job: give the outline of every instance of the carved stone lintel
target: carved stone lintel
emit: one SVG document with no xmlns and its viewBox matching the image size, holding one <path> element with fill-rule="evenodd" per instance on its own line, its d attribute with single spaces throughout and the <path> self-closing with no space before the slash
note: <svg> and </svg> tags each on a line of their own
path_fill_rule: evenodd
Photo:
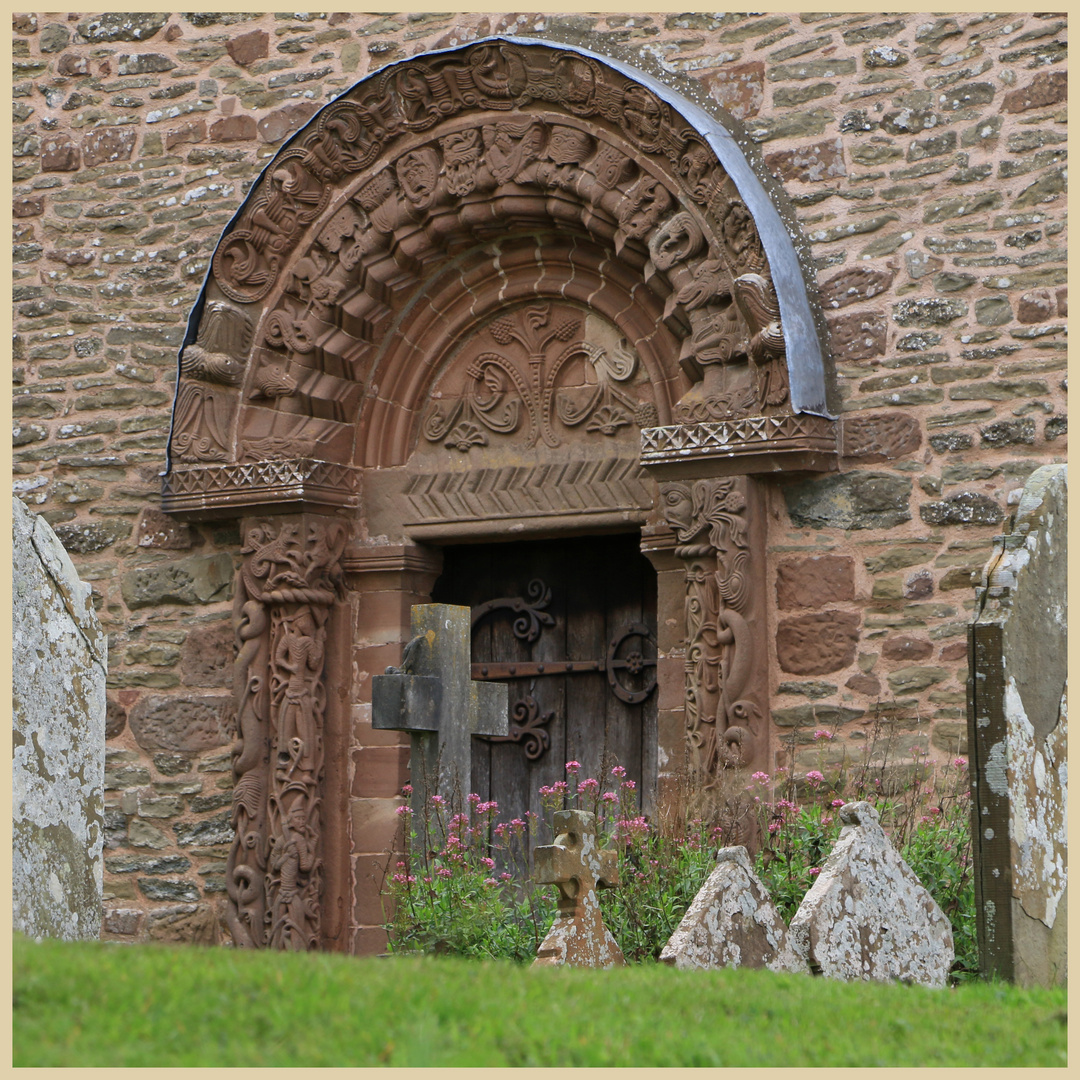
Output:
<svg viewBox="0 0 1080 1080">
<path fill-rule="evenodd" d="M 232 822 L 236 834 L 227 865 L 228 923 L 237 947 L 306 950 L 317 948 L 320 939 L 321 819 L 320 812 L 326 694 L 323 682 L 327 624 L 333 604 L 343 592 L 341 558 L 347 537 L 345 522 L 306 517 L 256 525 L 248 530 L 242 552 L 246 556 L 237 573 L 233 615 L 238 651 L 234 672 L 234 694 L 238 711 L 238 736 L 232 761 L 235 780 Z"/>
</svg>

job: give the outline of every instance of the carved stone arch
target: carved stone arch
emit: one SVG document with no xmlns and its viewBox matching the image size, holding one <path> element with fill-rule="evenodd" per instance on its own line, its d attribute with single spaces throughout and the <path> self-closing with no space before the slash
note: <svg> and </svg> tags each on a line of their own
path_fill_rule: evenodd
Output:
<svg viewBox="0 0 1080 1080">
<path fill-rule="evenodd" d="M 230 925 L 238 945 L 304 948 L 341 942 L 350 854 L 343 817 L 351 683 L 346 586 L 369 568 L 377 578 L 397 573 L 402 611 L 431 589 L 436 566 L 423 541 L 643 529 L 643 549 L 663 572 L 671 630 L 657 660 L 669 688 L 686 679 L 683 705 L 666 705 L 707 777 L 729 764 L 768 766 L 769 719 L 764 634 L 763 503 L 749 473 L 834 468 L 838 454 L 823 325 L 773 186 L 731 124 L 651 75 L 573 44 L 496 37 L 392 64 L 329 103 L 281 149 L 257 180 L 216 248 L 181 351 L 162 506 L 181 517 L 246 517 L 234 609 L 237 644 L 234 845 L 227 872 Z"/>
<path fill-rule="evenodd" d="M 274 157 L 217 246 L 182 352 L 164 492 L 166 508 L 192 516 L 228 515 L 239 505 L 278 510 L 356 505 L 359 469 L 402 465 L 418 433 L 417 407 L 429 391 L 447 345 L 515 295 L 575 304 L 627 326 L 655 394 L 638 418 L 645 431 L 641 464 L 660 468 L 685 459 L 688 439 L 700 456 L 716 439 L 750 471 L 777 467 L 776 453 L 803 467 L 830 467 L 836 450 L 827 405 L 829 379 L 818 327 L 794 244 L 769 192 L 726 124 L 649 75 L 576 46 L 500 37 L 399 62 L 362 81 L 323 109 Z M 529 282 L 529 258 L 543 271 Z"/>
</svg>

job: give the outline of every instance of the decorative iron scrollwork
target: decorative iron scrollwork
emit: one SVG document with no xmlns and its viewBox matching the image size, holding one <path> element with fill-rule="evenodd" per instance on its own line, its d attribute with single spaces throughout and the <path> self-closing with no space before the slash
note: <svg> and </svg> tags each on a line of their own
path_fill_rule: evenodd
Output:
<svg viewBox="0 0 1080 1080">
<path fill-rule="evenodd" d="M 539 706 L 531 694 L 513 705 L 512 712 L 512 722 L 508 736 L 488 736 L 488 742 L 522 742 L 525 758 L 531 761 L 537 761 L 550 747 L 550 737 L 546 727 L 554 717 L 554 710 L 541 714 Z"/>
<path fill-rule="evenodd" d="M 513 634 L 520 640 L 529 643 L 536 641 L 541 631 L 539 626 L 553 626 L 555 622 L 554 617 L 545 610 L 551 599 L 551 591 L 541 579 L 533 579 L 526 589 L 527 597 L 505 597 L 494 599 L 472 608 L 471 625 L 474 630 L 479 622 L 494 610 L 508 609 L 521 614 L 513 623 Z"/>
<path fill-rule="evenodd" d="M 643 623 L 635 621 L 614 635 L 603 658 L 592 660 L 494 661 L 472 663 L 471 678 L 484 681 L 604 672 L 612 693 L 625 704 L 636 705 L 646 701 L 657 688 L 655 646 L 650 657 L 645 654 L 645 647 L 651 640 L 649 628 Z M 528 585 L 527 597 L 501 597 L 472 608 L 472 628 L 493 611 L 504 610 L 521 613 L 512 626 L 515 637 L 527 643 L 536 642 L 541 632 L 541 626 L 555 626 L 555 619 L 545 610 L 551 599 L 551 590 L 538 578 Z M 491 742 L 523 742 L 526 759 L 536 761 L 549 749 L 550 739 L 545 727 L 554 716 L 553 712 L 542 714 L 531 693 L 512 707 L 513 722 L 508 736 L 488 737 Z M 627 676 L 645 681 L 637 690 L 621 681 Z M 639 638 L 641 646 L 624 651 L 625 644 Z"/>
</svg>

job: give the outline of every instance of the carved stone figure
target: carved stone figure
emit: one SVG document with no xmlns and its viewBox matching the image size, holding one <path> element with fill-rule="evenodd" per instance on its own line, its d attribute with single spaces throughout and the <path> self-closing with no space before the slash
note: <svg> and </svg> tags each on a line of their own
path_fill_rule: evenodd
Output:
<svg viewBox="0 0 1080 1080">
<path fill-rule="evenodd" d="M 236 834 L 227 869 L 228 922 L 237 946 L 312 950 L 319 942 L 319 866 L 315 856 L 320 832 L 319 789 L 323 767 L 322 730 L 326 695 L 322 684 L 326 628 L 331 608 L 342 589 L 341 556 L 347 535 L 345 523 L 318 519 L 303 524 L 259 525 L 248 531 L 242 552 L 247 556 L 238 571 L 234 607 L 238 649 L 233 688 L 238 706 L 238 738 L 234 753 L 233 824 Z"/>
<path fill-rule="evenodd" d="M 212 462 L 228 460 L 229 420 L 236 396 L 224 389 L 238 385 L 243 376 L 250 346 L 251 322 L 246 315 L 224 302 L 212 301 L 205 310 L 196 341 L 184 347 L 180 361 L 181 377 L 175 408 L 177 434 L 173 441 L 173 450 L 178 460 L 185 462 Z"/>
<path fill-rule="evenodd" d="M 715 779 L 721 767 L 748 764 L 761 733 L 763 714 L 750 684 L 755 654 L 747 621 L 749 547 L 745 517 L 746 499 L 737 478 L 695 481 L 692 486 L 675 482 L 661 487 L 662 511 L 677 540 L 676 554 L 686 561 L 687 595 L 685 611 L 687 633 L 685 701 L 688 742 L 706 773 Z"/>
</svg>

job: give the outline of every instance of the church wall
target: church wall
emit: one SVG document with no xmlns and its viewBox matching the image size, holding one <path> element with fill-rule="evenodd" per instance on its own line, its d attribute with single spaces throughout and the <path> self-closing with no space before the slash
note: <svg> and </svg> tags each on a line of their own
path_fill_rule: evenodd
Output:
<svg viewBox="0 0 1080 1080">
<path fill-rule="evenodd" d="M 104 935 L 115 940 L 223 940 L 224 866 L 231 839 L 232 587 L 242 539 L 237 522 L 184 524 L 160 513 L 160 487 L 180 343 L 217 239 L 265 164 L 320 105 L 384 64 L 493 33 L 582 33 L 581 43 L 601 54 L 618 46 L 692 80 L 740 121 L 790 199 L 811 255 L 830 332 L 843 425 L 841 473 L 765 483 L 771 702 L 777 737 L 773 761 L 804 769 L 861 756 L 878 719 L 895 724 L 897 761 L 925 751 L 940 761 L 965 751 L 966 626 L 975 600 L 972 585 L 1032 469 L 1066 459 L 1065 17 L 1054 15 L 785 14 L 659 16 L 333 15 L 15 15 L 14 20 L 14 491 L 52 524 L 87 582 L 109 641 Z M 422 595 L 431 573 L 403 560 L 401 567 L 350 566 L 357 651 L 352 660 L 354 739 L 348 769 L 352 831 L 391 837 L 393 791 L 404 766 L 396 735 L 369 731 L 362 681 L 396 658 L 401 588 Z M 374 874 L 374 858 L 358 847 L 356 876 Z M 378 921 L 366 886 L 361 925 Z"/>
</svg>

